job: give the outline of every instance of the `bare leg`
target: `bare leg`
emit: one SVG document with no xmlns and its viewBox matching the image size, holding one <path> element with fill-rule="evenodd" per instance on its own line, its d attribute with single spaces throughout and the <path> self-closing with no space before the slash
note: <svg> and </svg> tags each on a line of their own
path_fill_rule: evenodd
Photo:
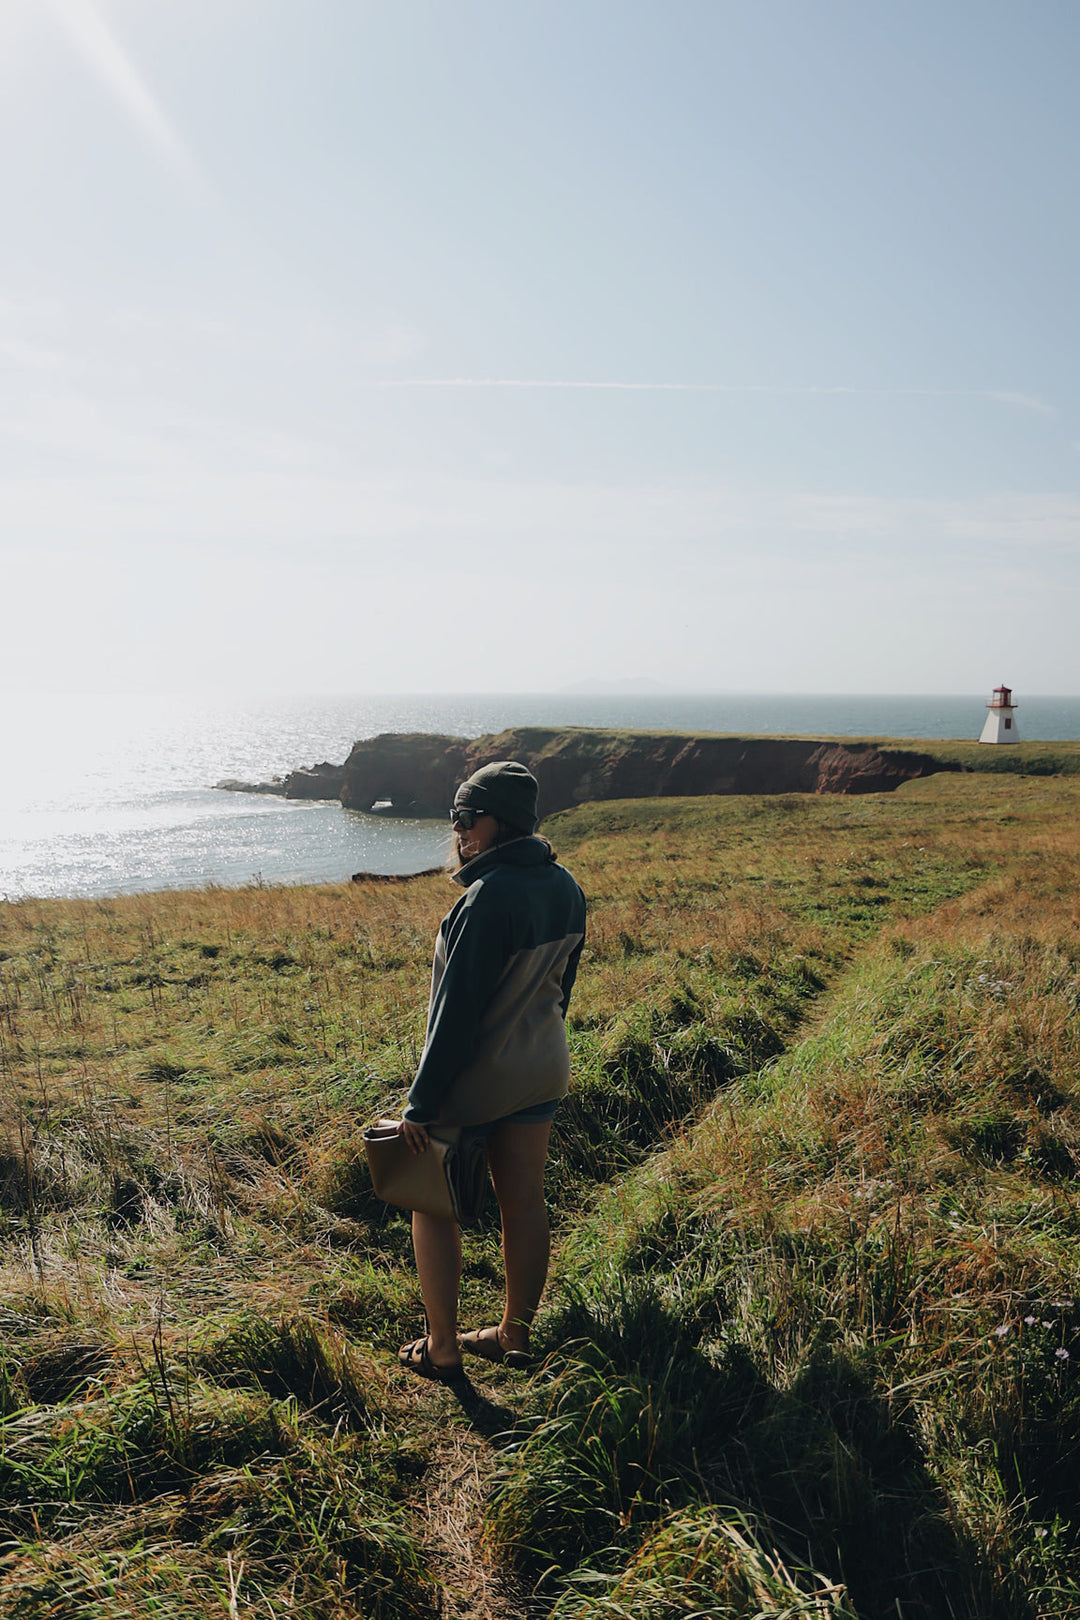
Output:
<svg viewBox="0 0 1080 1620">
<path fill-rule="evenodd" d="M 428 1323 L 428 1354 L 437 1366 L 461 1366 L 461 1353 L 457 1339 L 457 1315 L 461 1262 L 461 1245 L 460 1230 L 456 1222 L 415 1211 L 412 1220 L 412 1235 L 418 1275 Z"/>
<path fill-rule="evenodd" d="M 498 1337 L 505 1349 L 529 1350 L 530 1328 L 546 1282 L 550 1248 L 549 1229 L 543 1186 L 551 1123 L 539 1122 L 505 1122 L 494 1127 L 488 1140 L 489 1166 L 502 1218 L 503 1248 L 506 1282 L 506 1302 Z"/>
</svg>

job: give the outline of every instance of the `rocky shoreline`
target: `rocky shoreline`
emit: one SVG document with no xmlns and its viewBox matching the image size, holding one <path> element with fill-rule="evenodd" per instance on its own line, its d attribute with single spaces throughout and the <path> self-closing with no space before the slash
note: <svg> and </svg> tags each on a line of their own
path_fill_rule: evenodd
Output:
<svg viewBox="0 0 1080 1620">
<path fill-rule="evenodd" d="M 546 815 L 591 800 L 703 795 L 802 793 L 852 795 L 892 791 L 905 781 L 962 766 L 927 753 L 831 739 L 757 737 L 527 726 L 473 739 L 434 734 L 388 733 L 356 743 L 343 765 L 325 761 L 264 783 L 218 782 L 221 790 L 280 795 L 288 799 L 338 800 L 343 806 L 371 813 L 413 817 L 444 817 L 458 783 L 481 765 L 497 759 L 516 758 L 529 766 L 539 780 L 541 807 Z"/>
</svg>

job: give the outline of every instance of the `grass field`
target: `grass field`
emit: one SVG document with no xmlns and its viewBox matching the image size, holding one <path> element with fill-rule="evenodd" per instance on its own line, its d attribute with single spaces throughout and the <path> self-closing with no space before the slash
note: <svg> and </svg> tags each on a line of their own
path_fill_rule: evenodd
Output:
<svg viewBox="0 0 1080 1620">
<path fill-rule="evenodd" d="M 557 1258 L 539 1335 L 547 1360 L 531 1381 L 486 1368 L 466 1402 L 398 1371 L 394 1352 L 420 1321 L 405 1218 L 372 1200 L 359 1144 L 364 1122 L 402 1102 L 421 1044 L 432 935 L 454 892 L 441 877 L 397 885 L 211 890 L 88 902 L 21 902 L 0 906 L 0 1616 L 241 1616 L 555 1616 L 559 1620 L 669 1616 L 1055 1617 L 1080 1611 L 1077 1191 L 1080 1166 L 1080 781 L 1036 773 L 933 776 L 884 796 L 650 800 L 584 806 L 545 827 L 591 898 L 590 938 L 570 1019 L 576 1085 L 559 1127 L 551 1180 Z M 466 1322 L 490 1321 L 499 1296 L 498 1224 L 492 1211 L 466 1241 Z"/>
</svg>

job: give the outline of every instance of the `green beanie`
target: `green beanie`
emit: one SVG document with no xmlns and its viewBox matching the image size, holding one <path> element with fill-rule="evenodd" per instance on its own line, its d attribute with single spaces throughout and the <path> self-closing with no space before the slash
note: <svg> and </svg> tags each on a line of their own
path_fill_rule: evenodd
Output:
<svg viewBox="0 0 1080 1620">
<path fill-rule="evenodd" d="M 456 790 L 454 806 L 465 806 L 493 814 L 501 821 L 526 834 L 532 834 L 536 821 L 538 783 L 524 765 L 513 761 L 496 761 L 480 767 Z"/>
</svg>

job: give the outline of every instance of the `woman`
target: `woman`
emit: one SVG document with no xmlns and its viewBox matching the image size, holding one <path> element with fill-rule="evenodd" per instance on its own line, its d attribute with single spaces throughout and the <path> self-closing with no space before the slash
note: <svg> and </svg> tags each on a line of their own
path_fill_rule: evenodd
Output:
<svg viewBox="0 0 1080 1620">
<path fill-rule="evenodd" d="M 460 865 L 453 878 L 465 891 L 441 924 L 436 943 L 426 1039 L 401 1129 L 413 1153 L 427 1149 L 429 1125 L 459 1125 L 485 1136 L 491 1177 L 501 1211 L 506 1295 L 502 1321 L 458 1336 L 457 1317 L 461 1259 L 460 1231 L 455 1221 L 414 1212 L 412 1232 L 418 1272 L 427 1318 L 427 1334 L 399 1350 L 401 1364 L 423 1377 L 446 1383 L 463 1378 L 462 1351 L 517 1367 L 529 1363 L 530 1328 L 546 1280 L 550 1243 L 542 1183 L 552 1120 L 569 1083 L 569 1058 L 564 1021 L 584 938 L 586 901 L 544 838 L 535 837 L 537 782 L 521 763 L 501 760 L 478 769 L 457 791 L 451 813 Z"/>
</svg>

